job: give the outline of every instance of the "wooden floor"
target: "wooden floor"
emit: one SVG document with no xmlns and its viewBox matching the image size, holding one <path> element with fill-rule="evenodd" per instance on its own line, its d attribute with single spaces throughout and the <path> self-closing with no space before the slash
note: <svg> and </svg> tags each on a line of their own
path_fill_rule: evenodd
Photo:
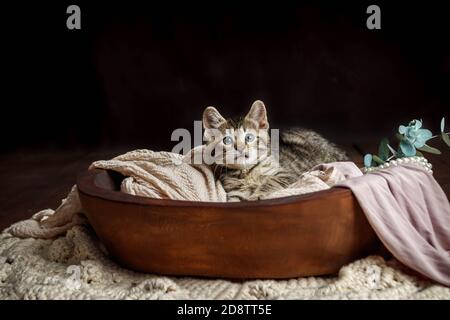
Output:
<svg viewBox="0 0 450 320">
<path fill-rule="evenodd" d="M 43 151 L 16 152 L 0 155 L 0 226 L 1 230 L 16 221 L 28 218 L 39 210 L 47 208 L 56 208 L 67 194 L 71 187 L 75 184 L 77 173 L 87 169 L 90 163 L 96 160 L 109 159 L 127 151 L 127 148 L 111 148 L 109 149 L 85 150 L 77 150 L 63 151 L 59 150 Z M 442 156 L 432 156 L 428 157 L 433 166 L 435 178 L 441 185 L 450 199 L 450 149 L 441 144 L 436 145 L 444 152 Z M 362 166 L 362 158 L 361 153 L 376 152 L 376 142 L 358 144 L 349 144 L 344 146 L 350 156 L 358 165 Z"/>
</svg>

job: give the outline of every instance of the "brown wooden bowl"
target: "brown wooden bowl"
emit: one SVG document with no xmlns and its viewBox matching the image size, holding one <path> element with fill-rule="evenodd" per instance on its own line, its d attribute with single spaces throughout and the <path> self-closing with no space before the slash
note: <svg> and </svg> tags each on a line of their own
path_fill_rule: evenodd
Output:
<svg viewBox="0 0 450 320">
<path fill-rule="evenodd" d="M 229 203 L 197 202 L 144 198 L 119 192 L 122 176 L 114 172 L 96 169 L 79 174 L 77 184 L 82 205 L 93 228 L 112 256 L 121 264 L 134 270 L 156 274 L 234 278 L 287 278 L 303 276 L 334 274 L 345 264 L 377 250 L 381 244 L 349 188 L 335 188 L 310 194 L 260 201 Z"/>
</svg>

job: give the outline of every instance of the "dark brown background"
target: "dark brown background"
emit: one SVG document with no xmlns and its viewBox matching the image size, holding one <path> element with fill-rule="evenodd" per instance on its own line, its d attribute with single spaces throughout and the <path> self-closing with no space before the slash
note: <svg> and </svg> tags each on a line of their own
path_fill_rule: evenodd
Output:
<svg viewBox="0 0 450 320">
<path fill-rule="evenodd" d="M 4 104 L 1 131 L 3 151 L 25 148 L 100 146 L 122 145 L 132 147 L 171 148 L 170 133 L 177 127 L 192 129 L 194 119 L 200 120 L 203 108 L 208 105 L 215 105 L 226 115 L 233 116 L 245 112 L 254 99 L 262 99 L 268 107 L 272 127 L 297 126 L 313 127 L 335 141 L 363 140 L 368 136 L 380 137 L 394 131 L 399 123 L 422 117 L 429 128 L 437 131 L 440 118 L 450 110 L 450 20 L 443 3 L 378 2 L 382 11 L 382 30 L 367 30 L 366 25 L 366 7 L 373 2 L 334 3 L 322 2 L 281 2 L 240 4 L 227 2 L 174 3 L 147 5 L 130 2 L 74 1 L 80 5 L 82 13 L 82 31 L 71 31 L 66 28 L 66 7 L 73 2 L 31 4 L 26 2 L 4 11 L 9 30 L 3 40 L 8 72 L 6 94 L 13 98 Z"/>
<path fill-rule="evenodd" d="M 283 2 L 240 2 L 221 1 L 154 4 L 129 1 L 95 1 L 22 1 L 11 4 L 2 3 L 1 31 L 2 69 L 0 175 L 0 229 L 43 208 L 55 208 L 67 194 L 79 174 L 94 160 L 107 159 L 134 148 L 171 149 L 170 135 L 175 128 L 184 127 L 192 130 L 193 120 L 199 120 L 204 106 L 216 105 L 226 117 L 245 113 L 255 98 L 267 102 L 271 127 L 306 126 L 317 130 L 344 147 L 354 161 L 361 164 L 362 152 L 375 152 L 379 140 L 385 135 L 393 135 L 398 125 L 414 118 L 423 118 L 425 125 L 437 133 L 441 117 L 446 115 L 450 123 L 450 20 L 444 2 L 429 1 L 419 4 L 404 1 L 376 2 Z M 435 145 L 447 153 L 439 157 L 430 156 L 436 178 L 448 196 L 450 192 L 450 150 L 441 143 Z M 80 4 L 82 15 L 82 30 L 73 31 L 66 29 L 67 5 Z M 379 4 L 382 12 L 382 30 L 368 30 L 366 8 L 373 3 Z"/>
</svg>

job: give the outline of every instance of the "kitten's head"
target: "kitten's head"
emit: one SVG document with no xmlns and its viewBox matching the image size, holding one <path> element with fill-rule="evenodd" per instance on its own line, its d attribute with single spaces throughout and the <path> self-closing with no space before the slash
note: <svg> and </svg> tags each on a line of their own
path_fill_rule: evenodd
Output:
<svg viewBox="0 0 450 320">
<path fill-rule="evenodd" d="M 268 132 L 269 126 L 267 119 L 266 109 L 263 102 L 258 100 L 253 103 L 250 110 L 246 116 L 237 120 L 226 119 L 213 107 L 208 107 L 204 110 L 203 117 L 203 125 L 205 129 L 206 148 L 210 154 L 214 163 L 233 169 L 247 169 L 252 167 L 268 155 L 270 148 L 270 140 Z"/>
</svg>

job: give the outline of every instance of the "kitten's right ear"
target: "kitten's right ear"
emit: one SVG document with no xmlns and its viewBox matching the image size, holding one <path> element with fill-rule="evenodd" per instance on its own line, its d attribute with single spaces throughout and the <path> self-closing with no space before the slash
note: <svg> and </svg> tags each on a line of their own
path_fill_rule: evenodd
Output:
<svg viewBox="0 0 450 320">
<path fill-rule="evenodd" d="M 226 122 L 225 117 L 224 119 L 215 107 L 209 106 L 204 110 L 203 115 L 203 125 L 205 129 L 218 129 L 222 124 Z"/>
</svg>

